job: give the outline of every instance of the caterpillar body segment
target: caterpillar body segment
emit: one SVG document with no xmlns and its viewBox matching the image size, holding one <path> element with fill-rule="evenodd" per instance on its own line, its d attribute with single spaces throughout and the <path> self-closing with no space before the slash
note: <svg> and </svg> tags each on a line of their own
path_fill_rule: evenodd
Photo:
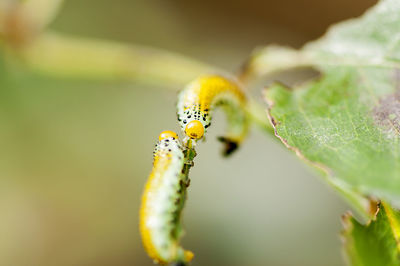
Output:
<svg viewBox="0 0 400 266">
<path fill-rule="evenodd" d="M 152 259 L 159 264 L 178 263 L 186 263 L 192 260 L 193 256 L 192 252 L 184 250 L 179 244 L 179 240 L 183 233 L 182 227 L 180 221 L 180 215 L 186 199 L 186 179 L 182 172 L 184 165 L 184 154 L 176 133 L 169 131 L 165 131 L 160 134 L 159 140 L 154 151 L 153 168 L 144 189 L 140 211 L 140 230 L 143 244 L 147 252 Z"/>
<path fill-rule="evenodd" d="M 234 79 L 214 74 L 216 75 L 207 75 L 201 76 L 186 86 L 180 93 L 178 97 L 177 112 L 177 117 L 183 131 L 187 137 L 193 140 L 197 140 L 202 138 L 211 124 L 213 110 L 219 106 L 222 107 L 227 115 L 228 127 L 226 136 L 218 138 L 225 143 L 224 154 L 228 155 L 234 151 L 246 136 L 248 129 L 248 118 L 245 110 L 247 102 L 245 95 L 237 81 Z"/>
</svg>

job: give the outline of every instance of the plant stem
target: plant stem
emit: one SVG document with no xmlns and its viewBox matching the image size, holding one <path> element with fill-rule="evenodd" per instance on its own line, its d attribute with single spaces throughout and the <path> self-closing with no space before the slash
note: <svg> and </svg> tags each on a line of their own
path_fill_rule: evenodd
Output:
<svg viewBox="0 0 400 266">
<path fill-rule="evenodd" d="M 202 73 L 206 73 L 214 70 L 214 68 L 183 56 L 162 50 L 134 45 L 129 45 L 116 42 L 72 37 L 61 34 L 46 32 L 41 35 L 33 42 L 22 49 L 17 51 L 17 55 L 22 55 L 23 62 L 35 71 L 41 72 L 49 75 L 67 78 L 77 78 L 103 80 L 125 80 L 146 83 L 146 84 L 177 88 L 184 85 Z"/>
<path fill-rule="evenodd" d="M 181 193 L 180 192 L 179 206 L 176 212 L 175 218 L 177 223 L 180 224 L 181 217 L 184 206 L 187 199 L 187 189 L 190 183 L 189 174 L 190 168 L 194 165 L 193 160 L 196 155 L 196 153 L 194 149 L 193 144 L 191 139 L 184 143 L 185 148 L 184 153 L 184 165 L 182 171 L 182 181 L 180 185 Z M 186 266 L 185 258 L 177 258 L 177 261 L 173 262 L 170 266 Z M 178 226 L 175 231 L 174 234 L 175 239 L 179 239 L 181 235 L 182 231 L 181 226 Z"/>
<path fill-rule="evenodd" d="M 313 65 L 312 57 L 308 53 L 294 49 L 289 47 L 279 46 L 268 46 L 262 49 L 258 49 L 251 55 L 246 63 L 238 74 L 239 79 L 244 83 L 247 83 L 260 77 L 265 75 L 282 71 L 295 68 L 304 67 L 308 67 Z"/>
<path fill-rule="evenodd" d="M 265 132 L 266 132 L 273 135 L 274 134 L 274 130 L 271 124 L 267 115 L 267 113 L 264 106 L 258 103 L 254 100 L 253 99 L 249 99 L 249 101 L 246 107 L 246 112 L 250 120 L 258 127 Z"/>
</svg>

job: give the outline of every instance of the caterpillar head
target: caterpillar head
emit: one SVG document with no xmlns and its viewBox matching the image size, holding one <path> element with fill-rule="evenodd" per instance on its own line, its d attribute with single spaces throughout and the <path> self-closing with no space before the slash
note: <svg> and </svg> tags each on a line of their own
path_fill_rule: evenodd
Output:
<svg viewBox="0 0 400 266">
<path fill-rule="evenodd" d="M 185 134 L 192 139 L 196 139 L 195 140 L 202 138 L 204 135 L 205 129 L 203 125 L 200 121 L 196 120 L 192 120 L 186 125 L 185 130 Z"/>
<path fill-rule="evenodd" d="M 175 132 L 166 130 L 160 133 L 159 138 L 158 136 L 159 141 L 157 143 L 153 152 L 153 159 L 157 159 L 155 158 L 159 156 L 164 156 L 170 154 L 172 150 L 172 152 L 176 151 L 177 149 L 181 149 L 181 144 L 178 136 Z"/>
<path fill-rule="evenodd" d="M 178 139 L 178 135 L 175 132 L 167 130 L 162 132 L 161 133 L 159 136 L 159 141 L 161 141 L 168 138 Z"/>
</svg>

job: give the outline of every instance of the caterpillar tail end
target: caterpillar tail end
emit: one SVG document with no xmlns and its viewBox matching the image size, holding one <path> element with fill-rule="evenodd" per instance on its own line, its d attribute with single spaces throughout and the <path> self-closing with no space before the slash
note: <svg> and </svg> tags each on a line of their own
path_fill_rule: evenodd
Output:
<svg viewBox="0 0 400 266">
<path fill-rule="evenodd" d="M 193 257 L 194 257 L 194 253 L 190 251 L 186 250 L 184 252 L 184 257 L 186 262 L 188 262 L 192 261 Z"/>
<path fill-rule="evenodd" d="M 183 259 L 176 261 L 168 265 L 173 266 L 188 266 L 188 265 L 192 260 L 194 256 L 193 252 L 187 250 L 183 250 Z"/>
<path fill-rule="evenodd" d="M 226 137 L 221 136 L 217 138 L 220 142 L 224 143 L 223 156 L 227 157 L 229 156 L 238 149 L 239 145 L 238 141 L 236 141 Z"/>
</svg>

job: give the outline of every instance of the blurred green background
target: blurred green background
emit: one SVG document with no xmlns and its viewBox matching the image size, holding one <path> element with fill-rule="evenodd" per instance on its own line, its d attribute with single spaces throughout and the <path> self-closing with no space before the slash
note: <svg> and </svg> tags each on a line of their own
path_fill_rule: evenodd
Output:
<svg viewBox="0 0 400 266">
<path fill-rule="evenodd" d="M 118 82 L 52 78 L 32 72 L 20 66 L 5 64 L 0 56 L 0 266 L 27 266 L 154 265 L 142 248 L 138 230 L 138 211 L 142 189 L 152 166 L 152 151 L 158 135 L 163 129 L 179 130 L 175 114 L 176 92 L 160 87 L 151 87 L 124 81 Z M 195 253 L 194 265 L 343 265 L 339 235 L 341 229 L 340 216 L 349 208 L 336 194 L 277 140 L 254 128 L 249 138 L 240 150 L 229 159 L 220 157 L 220 147 L 215 138 L 224 132 L 224 116 L 218 112 L 205 142 L 199 145 L 195 166 L 191 172 L 191 184 L 184 216 L 186 232 L 182 244 Z M 49 26 L 53 30 L 78 36 L 93 37 L 162 48 L 189 56 L 234 72 L 255 47 L 272 43 L 289 45 L 297 47 L 321 35 L 331 23 L 359 15 L 376 1 L 369 0 L 338 1 L 294 0 L 267 1 L 255 0 L 216 1 L 150 0 L 85 0 L 68 0 L 64 5 L 55 21 Z"/>
</svg>

